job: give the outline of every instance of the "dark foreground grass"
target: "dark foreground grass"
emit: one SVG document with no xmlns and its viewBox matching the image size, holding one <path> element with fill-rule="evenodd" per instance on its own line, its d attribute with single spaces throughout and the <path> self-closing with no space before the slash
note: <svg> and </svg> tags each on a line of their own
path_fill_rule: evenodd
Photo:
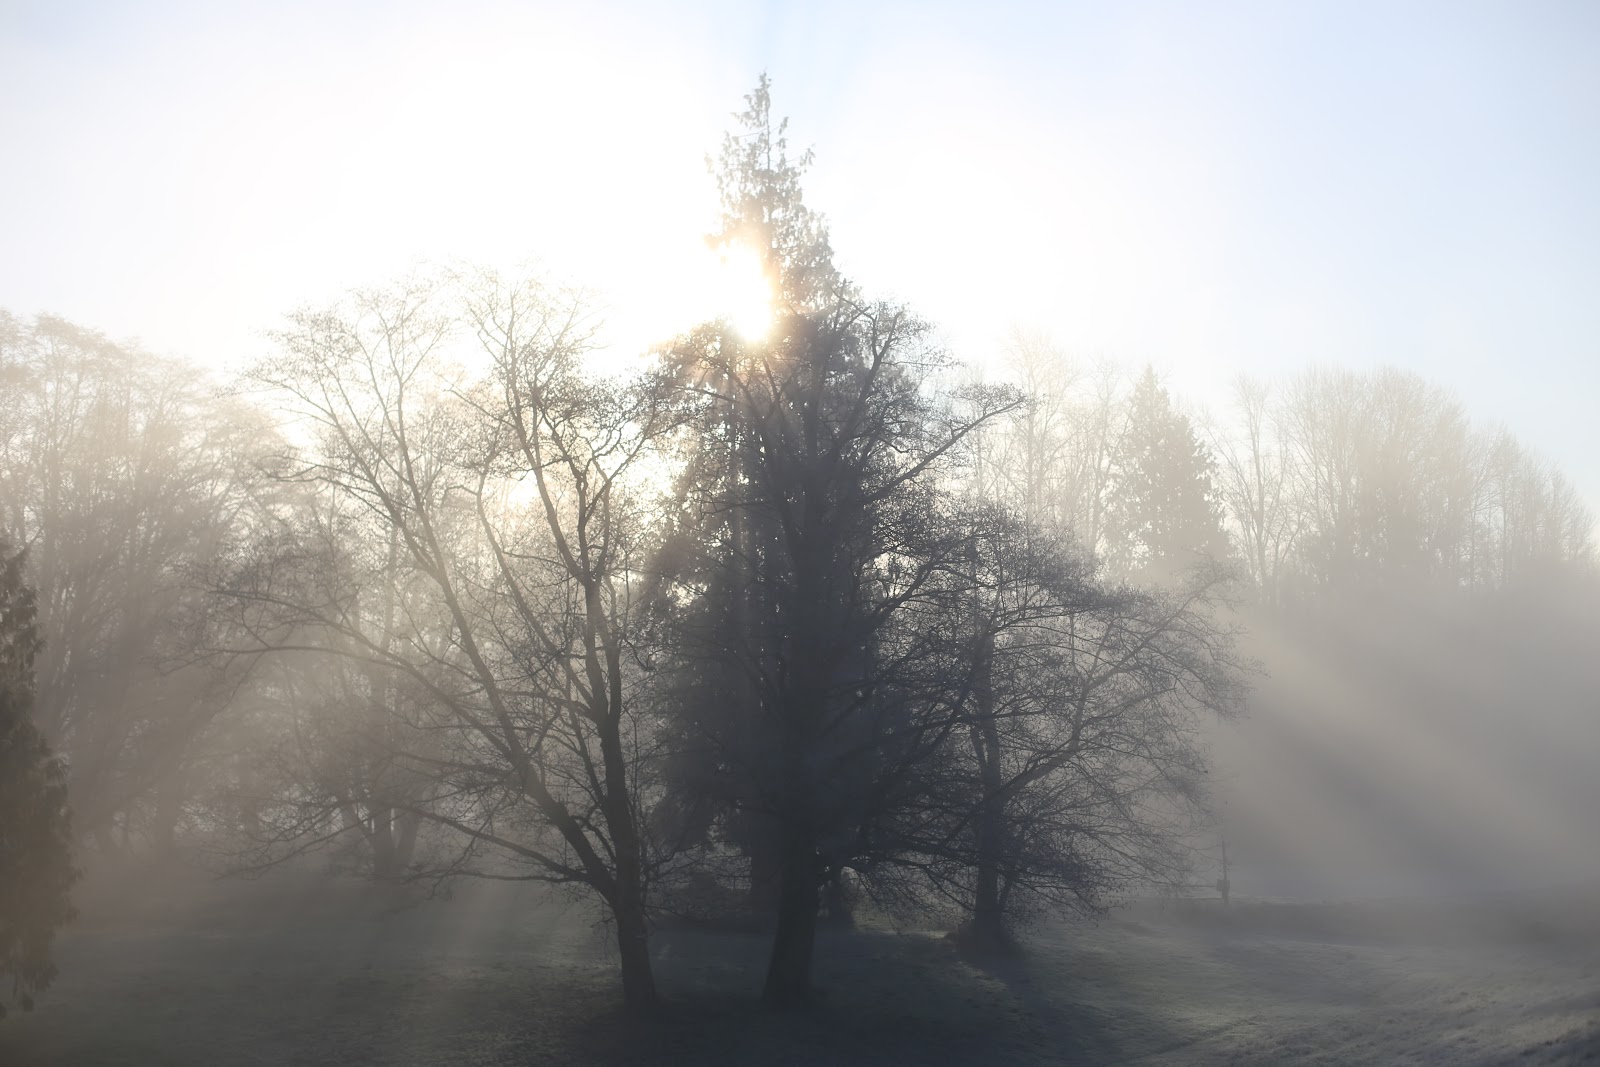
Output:
<svg viewBox="0 0 1600 1067">
<path fill-rule="evenodd" d="M 279 874 L 253 883 L 101 879 L 85 897 L 83 918 L 60 942 L 61 978 L 34 1013 L 0 1022 L 0 1065 L 140 1065 L 724 1064 L 1153 1063 L 1600 1063 L 1600 939 L 1563 918 L 1536 921 L 1540 936 L 1521 936 L 1522 923 L 1448 921 L 1439 930 L 1403 922 L 1404 906 L 1294 910 L 1282 905 L 1245 905 L 1226 914 L 1135 909 L 1100 925 L 1038 931 L 1023 958 L 976 966 L 940 936 L 879 930 L 824 934 L 817 950 L 821 1003 L 802 1014 L 772 1015 L 757 1004 L 766 945 L 759 935 L 663 930 L 653 941 L 664 1005 L 652 1019 L 622 1013 L 613 957 L 588 908 L 513 885 L 472 885 L 445 902 L 339 880 Z"/>
</svg>

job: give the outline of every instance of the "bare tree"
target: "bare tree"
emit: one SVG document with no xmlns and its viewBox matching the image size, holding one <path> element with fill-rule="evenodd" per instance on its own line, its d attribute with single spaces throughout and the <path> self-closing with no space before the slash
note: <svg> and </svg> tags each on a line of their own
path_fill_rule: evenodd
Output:
<svg viewBox="0 0 1600 1067">
<path fill-rule="evenodd" d="M 1281 542 L 1272 530 L 1293 521 L 1294 538 L 1276 573 L 1290 572 L 1301 584 L 1335 593 L 1402 586 L 1416 590 L 1490 586 L 1517 580 L 1517 574 L 1559 568 L 1583 559 L 1591 549 L 1590 520 L 1562 478 L 1528 455 L 1507 435 L 1473 430 L 1455 398 L 1411 375 L 1388 369 L 1369 374 L 1314 369 L 1294 381 L 1272 410 L 1263 394 L 1245 402 L 1242 446 L 1231 450 L 1230 502 L 1236 530 L 1257 549 L 1253 567 L 1263 579 L 1261 549 Z M 1250 468 L 1260 424 L 1281 426 L 1287 459 L 1273 462 L 1271 451 L 1261 450 L 1264 473 L 1258 480 Z M 1283 504 L 1276 488 L 1281 472 Z"/>
<path fill-rule="evenodd" d="M 39 627 L 46 640 L 38 661 L 37 721 L 48 742 L 68 760 L 79 829 L 110 850 L 142 837 L 168 846 L 186 800 L 196 743 L 226 705 L 239 674 L 202 655 L 210 614 L 200 573 L 237 537 L 236 521 L 260 483 L 257 455 L 270 436 L 243 406 L 204 389 L 204 378 L 191 367 L 110 342 L 100 335 L 46 315 L 26 325 L 0 315 L 0 528 L 29 550 L 29 578 L 39 592 Z"/>
<path fill-rule="evenodd" d="M 966 535 L 964 568 L 944 574 L 944 642 L 929 659 L 927 691 L 941 703 L 942 743 L 912 771 L 899 805 L 878 830 L 889 843 L 875 858 L 887 867 L 911 872 L 936 894 L 964 910 L 967 942 L 983 952 L 1007 948 L 1015 921 L 1034 912 L 1096 913 L 1133 886 L 1183 884 L 1197 831 L 1207 821 L 1203 735 L 1207 715 L 1229 718 L 1240 711 L 1250 666 L 1236 652 L 1237 631 L 1217 613 L 1226 571 L 1196 574 L 1182 590 L 1137 589 L 1105 583 L 1087 558 L 990 504 L 961 513 Z"/>
<path fill-rule="evenodd" d="M 1106 551 L 1107 513 L 1117 461 L 1124 444 L 1128 421 L 1121 372 L 1109 362 L 1087 367 L 1074 362 L 1044 336 L 1017 335 L 1007 353 L 1007 377 L 1021 392 L 1026 402 L 1006 422 L 985 428 L 981 436 L 990 475 L 983 476 L 983 462 L 977 462 L 968 490 L 982 500 L 999 501 L 1032 525 L 1079 544 L 1087 554 L 1100 555 Z"/>
<path fill-rule="evenodd" d="M 1239 550 L 1251 578 L 1269 603 L 1277 603 L 1279 578 L 1295 546 L 1299 519 L 1289 465 L 1288 445 L 1282 424 L 1271 409 L 1269 387 L 1241 375 L 1234 383 L 1235 409 L 1240 437 L 1236 442 L 1225 437 L 1214 441 L 1214 452 L 1219 457 L 1218 475 L 1219 495 L 1237 534 Z"/>
<path fill-rule="evenodd" d="M 430 803 L 397 805 L 405 811 L 466 835 L 470 852 L 489 845 L 521 864 L 514 876 L 585 886 L 602 898 L 616 924 L 625 999 L 636 1007 L 654 1001 L 645 910 L 650 860 L 642 829 L 643 783 L 629 667 L 648 528 L 636 500 L 657 440 L 674 431 L 674 415 L 658 382 L 606 383 L 583 373 L 591 325 L 580 304 L 535 285 L 508 286 L 486 276 L 472 281 L 457 306 L 440 287 L 417 284 L 355 298 L 348 309 L 296 316 L 282 338 L 284 356 L 257 371 L 258 380 L 288 398 L 312 440 L 299 450 L 300 477 L 319 486 L 349 524 L 340 536 L 397 548 L 396 568 L 406 574 L 408 627 L 395 632 L 370 625 L 371 596 L 333 595 L 316 581 L 275 582 L 260 566 L 235 591 L 252 608 L 257 649 L 317 648 L 403 675 L 425 697 L 425 711 L 391 758 L 434 782 Z M 451 358 L 451 343 L 474 338 L 476 345 L 477 374 Z M 440 620 L 442 631 L 416 625 L 417 599 Z M 465 855 L 451 869 L 489 875 Z"/>
</svg>

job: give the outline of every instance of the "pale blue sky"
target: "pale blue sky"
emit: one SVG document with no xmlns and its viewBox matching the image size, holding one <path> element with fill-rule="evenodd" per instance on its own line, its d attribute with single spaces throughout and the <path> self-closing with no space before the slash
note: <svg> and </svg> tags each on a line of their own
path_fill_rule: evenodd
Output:
<svg viewBox="0 0 1600 1067">
<path fill-rule="evenodd" d="M 1600 511 L 1600 3 L 924 5 L 920 4 L 97 4 L 0 2 L 0 307 L 55 311 L 156 348 L 224 365 L 253 354 L 282 311 L 353 285 L 380 281 L 416 259 L 460 256 L 502 262 L 532 257 L 610 293 L 621 337 L 672 328 L 712 205 L 703 160 L 760 70 L 768 70 L 796 141 L 818 151 L 808 195 L 830 217 L 842 261 L 869 289 L 908 298 L 973 359 L 994 353 L 1013 324 L 1047 330 L 1077 354 L 1157 363 L 1181 393 L 1208 401 L 1238 368 L 1266 375 L 1315 363 L 1402 365 L 1456 390 L 1477 418 L 1503 422 L 1566 469 Z"/>
</svg>

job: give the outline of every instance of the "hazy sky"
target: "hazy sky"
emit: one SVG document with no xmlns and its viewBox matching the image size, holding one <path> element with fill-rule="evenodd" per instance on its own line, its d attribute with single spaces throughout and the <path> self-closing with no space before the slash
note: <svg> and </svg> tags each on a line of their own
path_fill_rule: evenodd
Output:
<svg viewBox="0 0 1600 1067">
<path fill-rule="evenodd" d="M 831 220 L 842 264 L 870 290 L 911 300 L 970 358 L 992 356 L 1013 325 L 1049 331 L 1072 353 L 1155 363 L 1184 395 L 1212 400 L 1235 369 L 1268 374 L 1317 363 L 1402 365 L 1456 390 L 1476 418 L 1501 421 L 1565 468 L 1600 511 L 1600 3 L 942 4 L 69 3 L 0 1 L 0 305 L 22 314 L 47 309 L 154 348 L 224 365 L 260 352 L 283 311 L 392 276 L 417 260 L 542 261 L 550 270 L 606 291 L 625 344 L 682 327 L 682 308 L 704 309 L 713 190 L 703 162 L 760 71 L 768 70 L 795 143 L 818 151 L 807 195 Z"/>
</svg>

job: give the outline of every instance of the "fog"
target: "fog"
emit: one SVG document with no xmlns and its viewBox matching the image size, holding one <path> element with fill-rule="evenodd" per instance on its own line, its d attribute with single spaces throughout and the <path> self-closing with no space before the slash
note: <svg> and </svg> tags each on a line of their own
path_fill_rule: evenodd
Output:
<svg viewBox="0 0 1600 1067">
<path fill-rule="evenodd" d="M 1275 893 L 1303 897 L 1491 892 L 1587 882 L 1594 878 L 1596 850 L 1586 816 L 1597 802 L 1586 758 L 1596 742 L 1592 697 L 1597 681 L 1592 657 L 1584 653 L 1596 638 L 1594 608 L 1574 603 L 1564 589 L 1537 600 L 1506 603 L 1499 618 L 1378 618 L 1366 611 L 1315 642 L 1285 635 L 1262 653 L 1274 676 L 1257 687 L 1250 726 L 1219 738 L 1218 763 L 1228 777 L 1219 789 L 1236 858 Z M 1347 643 L 1345 656 L 1326 655 L 1333 641 Z"/>
<path fill-rule="evenodd" d="M 4 47 L 37 90 L 3 104 L 5 121 L 63 154 L 1 187 L 18 244 L 0 309 L 0 978 L 0 1061 L 34 1064 L 744 1062 L 1565 1063 L 1599 1055 L 1600 567 L 1592 429 L 1594 309 L 1572 295 L 1600 269 L 1578 173 L 1595 163 L 1555 135 L 1507 133 L 1504 108 L 1593 134 L 1571 41 L 1596 39 L 1583 12 L 1414 14 L 1355 44 L 1373 13 L 1076 15 L 1000 14 L 980 30 L 951 12 L 861 17 L 886 38 L 893 87 L 845 48 L 835 85 L 800 60 L 842 13 L 598 17 L 475 6 L 458 24 L 412 8 L 247 16 L 158 7 L 142 15 L 17 6 Z M 1429 134 L 1402 152 L 1367 83 L 1348 70 L 1282 71 L 1314 30 L 1369 61 Z M 154 140 L 104 152 L 186 177 L 44 181 L 119 115 Z M 1468 150 L 1455 122 L 1468 114 L 1522 159 L 1438 196 L 1388 168 L 1406 159 L 1439 177 Z M 1282 140 L 1277 91 L 1327 120 L 1329 147 Z M 1521 338 L 1482 296 L 1492 278 L 1514 308 L 1550 311 Z M 1072 44 L 1085 69 L 1051 75 L 1030 33 Z M 1336 145 L 1352 153 L 1350 190 L 1304 169 Z M 954 64 L 948 83 L 907 62 L 911 43 Z M 1519 81 L 1536 44 L 1559 75 Z M 82 81 L 45 91 L 52 55 Z M 1449 25 L 1436 54 L 1401 47 Z M 1504 57 L 1485 89 L 1469 58 Z M 1536 248 L 1538 270 L 1490 259 Z M 505 101 L 534 94 L 526 125 Z"/>
</svg>

